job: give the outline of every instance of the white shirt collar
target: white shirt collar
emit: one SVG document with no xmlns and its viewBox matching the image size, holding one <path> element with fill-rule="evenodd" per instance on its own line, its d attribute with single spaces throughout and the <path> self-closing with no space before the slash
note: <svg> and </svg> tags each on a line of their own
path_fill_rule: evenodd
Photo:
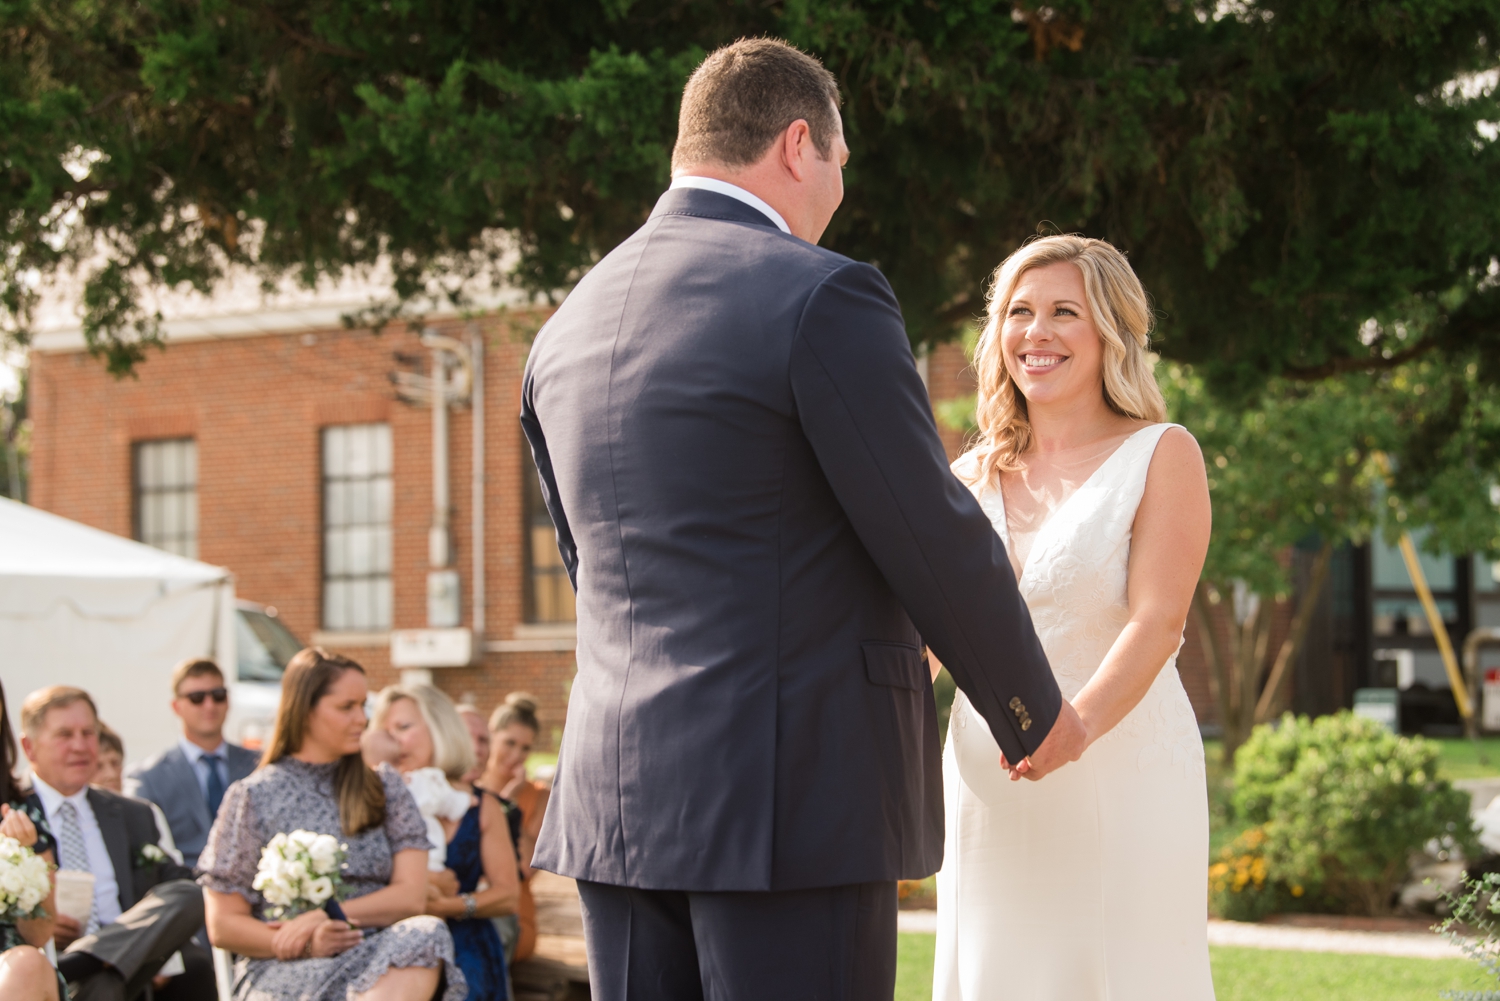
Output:
<svg viewBox="0 0 1500 1001">
<path fill-rule="evenodd" d="M 712 191 L 735 199 L 750 206 L 763 214 L 782 231 L 790 235 L 790 229 L 782 216 L 766 202 L 752 193 L 736 185 L 714 178 L 690 175 L 684 175 L 673 178 L 670 189 L 691 188 Z"/>
<path fill-rule="evenodd" d="M 212 752 L 208 752 L 184 737 L 179 737 L 179 745 L 190 765 L 196 766 L 203 757 L 209 753 L 217 754 L 221 760 L 226 761 L 227 741 L 221 741 L 220 745 Z"/>
<path fill-rule="evenodd" d="M 63 802 L 73 802 L 76 808 L 82 808 L 87 806 L 87 785 L 71 796 L 66 796 L 59 791 L 52 787 L 33 772 L 32 777 L 33 787 L 43 805 L 44 811 L 47 815 L 54 815 Z"/>
</svg>

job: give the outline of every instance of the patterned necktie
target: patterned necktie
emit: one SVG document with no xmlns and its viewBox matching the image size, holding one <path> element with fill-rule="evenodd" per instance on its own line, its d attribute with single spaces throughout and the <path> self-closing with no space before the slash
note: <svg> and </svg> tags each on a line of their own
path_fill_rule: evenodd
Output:
<svg viewBox="0 0 1500 1001">
<path fill-rule="evenodd" d="M 58 826 L 57 837 L 60 857 L 59 862 L 61 868 L 91 873 L 77 809 L 71 801 L 64 801 L 57 810 Z M 99 930 L 97 907 L 92 907 L 84 932 L 87 936 Z"/>
<path fill-rule="evenodd" d="M 208 765 L 208 775 L 206 785 L 207 803 L 211 818 L 217 816 L 226 788 L 220 769 L 220 764 L 223 759 L 218 754 L 204 754 L 201 760 Z"/>
</svg>

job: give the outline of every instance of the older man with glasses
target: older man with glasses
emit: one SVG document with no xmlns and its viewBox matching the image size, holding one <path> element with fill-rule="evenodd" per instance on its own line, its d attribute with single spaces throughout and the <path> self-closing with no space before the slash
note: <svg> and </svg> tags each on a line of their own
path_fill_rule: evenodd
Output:
<svg viewBox="0 0 1500 1001">
<path fill-rule="evenodd" d="M 205 659 L 189 659 L 174 669 L 172 710 L 182 720 L 183 732 L 178 744 L 132 770 L 125 781 L 125 793 L 156 803 L 164 812 L 174 840 L 188 866 L 195 867 L 228 785 L 251 774 L 258 762 L 258 754 L 224 740 L 223 730 L 228 711 L 228 693 L 223 673 L 215 662 Z"/>
</svg>

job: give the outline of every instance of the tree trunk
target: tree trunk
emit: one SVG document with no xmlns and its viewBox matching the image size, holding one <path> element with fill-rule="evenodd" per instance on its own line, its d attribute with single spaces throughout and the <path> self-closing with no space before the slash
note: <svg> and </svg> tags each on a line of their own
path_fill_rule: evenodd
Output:
<svg viewBox="0 0 1500 1001">
<path fill-rule="evenodd" d="M 1325 541 L 1314 560 L 1308 587 L 1300 603 L 1292 624 L 1268 676 L 1265 688 L 1255 706 L 1254 723 L 1264 722 L 1270 718 L 1275 708 L 1275 703 L 1291 664 L 1304 643 L 1329 572 L 1333 547 Z"/>
<path fill-rule="evenodd" d="M 1223 734 L 1224 762 L 1227 768 L 1255 725 L 1270 720 L 1287 676 L 1306 639 L 1331 566 L 1332 545 L 1325 543 L 1315 558 L 1307 590 L 1300 601 L 1289 630 L 1272 663 L 1268 663 L 1270 636 L 1275 616 L 1275 604 L 1243 591 L 1239 597 L 1241 605 L 1229 622 L 1227 651 L 1214 627 L 1213 606 L 1223 604 L 1225 590 L 1206 580 L 1200 580 L 1191 606 L 1210 676 L 1210 686 L 1218 711 Z"/>
</svg>

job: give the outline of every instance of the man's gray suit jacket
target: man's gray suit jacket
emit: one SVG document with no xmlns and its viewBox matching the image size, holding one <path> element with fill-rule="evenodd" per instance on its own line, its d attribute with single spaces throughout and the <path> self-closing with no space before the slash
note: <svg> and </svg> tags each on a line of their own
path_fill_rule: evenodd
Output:
<svg viewBox="0 0 1500 1001">
<path fill-rule="evenodd" d="M 939 737 L 923 643 L 934 649 L 1013 761 L 1035 750 L 1055 720 L 1062 700 L 999 539 L 969 491 L 951 474 L 893 294 L 879 270 L 785 234 L 754 208 L 719 193 L 677 188 L 664 194 L 645 225 L 591 269 L 540 332 L 527 361 L 521 412 L 561 551 L 577 593 L 577 660 L 556 780 L 533 864 L 570 877 L 646 889 L 704 891 L 785 890 L 927 876 L 942 863 L 943 823 Z"/>
<path fill-rule="evenodd" d="M 131 770 L 124 783 L 124 790 L 127 795 L 151 801 L 160 807 L 167 820 L 173 840 L 189 868 L 195 868 L 213 823 L 203 791 L 194 768 L 179 745 L 175 745 Z M 255 769 L 259 761 L 258 753 L 236 745 L 227 744 L 226 757 L 227 785 L 246 777 Z"/>
</svg>

